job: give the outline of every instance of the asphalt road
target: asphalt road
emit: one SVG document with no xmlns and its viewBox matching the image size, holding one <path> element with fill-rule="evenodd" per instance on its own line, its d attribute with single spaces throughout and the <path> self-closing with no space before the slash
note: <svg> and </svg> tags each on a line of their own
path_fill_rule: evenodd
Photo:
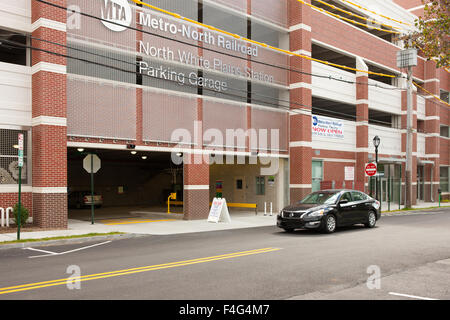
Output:
<svg viewBox="0 0 450 320">
<path fill-rule="evenodd" d="M 450 208 L 431 212 L 383 217 L 373 230 L 358 226 L 341 229 L 330 235 L 319 234 L 305 229 L 288 234 L 275 226 L 268 227 L 162 236 L 147 236 L 109 242 L 97 242 L 55 246 L 37 247 L 33 250 L 27 249 L 0 250 L 0 300 L 13 299 L 199 299 L 278 299 L 418 299 L 427 298 L 450 300 Z M 82 282 L 67 284 L 67 277 L 81 275 Z M 370 276 L 370 283 L 374 289 L 368 289 L 367 282 Z"/>
</svg>

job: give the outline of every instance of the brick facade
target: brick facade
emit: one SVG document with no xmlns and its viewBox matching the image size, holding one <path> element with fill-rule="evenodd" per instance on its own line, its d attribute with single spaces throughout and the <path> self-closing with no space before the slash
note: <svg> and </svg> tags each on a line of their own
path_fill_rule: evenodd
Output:
<svg viewBox="0 0 450 320">
<path fill-rule="evenodd" d="M 367 191 L 368 179 L 364 173 L 365 164 L 374 160 L 373 147 L 369 139 L 369 76 L 362 71 L 355 74 L 356 143 L 354 151 L 341 151 L 337 143 L 335 150 L 325 150 L 312 145 L 311 125 L 313 96 L 312 64 L 311 60 L 291 55 L 289 62 L 292 71 L 288 72 L 289 97 L 290 103 L 288 143 L 289 163 L 289 192 L 291 202 L 295 202 L 310 192 L 312 188 L 312 160 L 317 159 L 323 160 L 324 175 L 321 187 L 350 188 Z M 67 228 L 67 129 L 66 125 L 67 111 L 67 91 L 66 58 L 34 49 L 32 56 L 32 185 L 33 191 L 24 193 L 23 202 L 29 208 L 36 225 L 44 227 Z M 369 70 L 363 59 L 396 70 L 396 54 L 399 48 L 353 26 L 316 11 L 296 0 L 286 0 L 288 6 L 287 29 L 289 33 L 289 50 L 305 55 L 312 55 L 312 41 L 321 42 L 338 51 L 342 50 L 355 57 L 357 69 Z M 424 201 L 437 200 L 437 191 L 439 184 L 439 165 L 450 165 L 449 140 L 439 137 L 440 124 L 450 125 L 449 109 L 429 99 L 425 102 L 426 119 L 419 126 L 427 134 L 425 145 L 426 157 L 417 157 L 418 125 L 417 116 L 418 108 L 417 95 L 413 95 L 413 132 L 412 202 L 416 202 L 417 182 L 417 167 L 423 165 L 425 181 L 430 182 L 424 186 Z M 204 151 L 202 138 L 203 130 L 200 126 L 197 133 L 196 149 L 197 155 L 184 153 L 184 219 L 207 219 L 210 199 L 209 173 L 210 167 L 200 152 Z M 66 23 L 66 11 L 32 0 L 32 10 L 33 36 L 65 45 L 67 35 L 62 26 Z M 439 95 L 439 89 L 450 90 L 450 82 L 448 73 L 436 69 L 434 62 L 418 58 L 418 66 L 414 68 L 414 77 L 425 81 L 424 87 L 433 94 Z M 138 86 L 135 90 L 136 96 L 136 140 L 132 142 L 138 147 L 172 148 L 176 144 L 144 141 L 144 89 Z M 120 140 L 78 137 L 70 137 L 69 141 L 75 143 L 101 143 L 124 147 L 129 142 Z M 404 159 L 406 140 L 406 92 L 402 92 L 402 113 L 401 118 L 402 138 L 401 152 Z M 63 55 L 67 53 L 65 47 L 33 39 L 32 44 L 36 48 L 56 52 Z M 13 206 L 17 197 L 16 193 L 0 193 L 1 206 Z M 200 97 L 196 97 L 196 121 L 203 121 L 205 101 Z M 245 119 L 246 129 L 252 128 L 253 110 L 251 104 L 245 104 Z M 349 166 L 356 168 L 354 184 L 346 181 L 344 186 L 344 168 Z M 246 14 L 252 15 L 256 1 L 247 0 Z M 404 6 L 421 2 L 396 0 L 399 4 Z M 67 6 L 67 0 L 52 0 L 56 5 Z M 250 152 L 251 139 L 247 136 L 245 152 Z M 38 23 L 41 18 L 53 22 L 54 26 Z M 136 40 L 143 40 L 145 36 L 141 32 L 135 31 Z M 254 68 L 256 63 L 249 56 L 246 65 Z M 394 158 L 401 155 L 380 154 L 379 157 Z M 195 50 L 200 56 L 205 52 L 201 47 Z M 401 170 L 404 177 L 405 168 L 404 163 Z"/>
<path fill-rule="evenodd" d="M 290 98 L 291 106 L 289 144 L 290 200 L 291 203 L 298 201 L 311 191 L 312 167 L 311 163 L 312 159 L 311 132 L 312 90 L 311 84 L 312 80 L 310 75 L 291 71 L 290 74 Z M 290 36 L 290 50 L 294 52 L 302 50 L 308 52 L 312 52 L 311 32 L 311 7 L 303 4 L 295 0 L 289 0 L 288 5 L 290 14 L 289 18 Z M 307 73 L 310 72 L 312 67 L 311 60 L 293 56 L 290 62 L 294 69 L 303 71 Z"/>
<path fill-rule="evenodd" d="M 32 77 L 32 115 L 34 124 L 32 130 L 32 169 L 33 193 L 32 197 L 33 205 L 33 220 L 34 224 L 41 227 L 62 228 L 67 228 L 67 129 L 65 124 L 67 104 L 65 67 L 67 63 L 65 58 L 37 50 L 33 53 L 32 66 L 37 68 Z M 32 22 L 36 22 L 41 18 L 63 23 L 66 21 L 66 13 L 62 10 L 52 7 L 36 1 L 32 1 Z M 66 33 L 62 31 L 39 26 L 32 34 L 34 37 L 56 42 L 64 45 L 66 41 Z M 33 40 L 33 46 L 40 49 L 66 54 L 66 48 L 42 41 Z M 66 1 L 54 1 L 57 5 L 66 6 Z"/>
<path fill-rule="evenodd" d="M 188 220 L 205 219 L 209 216 L 209 169 L 210 171 L 209 162 L 201 159 L 202 155 L 190 154 L 184 154 L 184 167 L 183 174 L 184 190 L 183 194 L 184 208 L 184 219 Z"/>
</svg>

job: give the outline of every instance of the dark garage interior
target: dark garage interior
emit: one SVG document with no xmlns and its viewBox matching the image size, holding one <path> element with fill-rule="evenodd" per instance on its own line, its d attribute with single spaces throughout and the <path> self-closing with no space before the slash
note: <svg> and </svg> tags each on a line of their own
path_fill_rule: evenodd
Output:
<svg viewBox="0 0 450 320">
<path fill-rule="evenodd" d="M 174 164 L 171 159 L 171 153 L 165 152 L 146 152 L 130 150 L 108 150 L 100 149 L 96 150 L 68 148 L 68 193 L 76 191 L 90 191 L 90 175 L 83 167 L 83 160 L 89 152 L 97 154 L 101 161 L 101 168 L 94 176 L 94 191 L 103 198 L 103 207 L 137 206 L 154 207 L 164 207 L 170 192 L 177 192 L 177 200 L 182 200 L 183 180 L 183 166 Z"/>
</svg>

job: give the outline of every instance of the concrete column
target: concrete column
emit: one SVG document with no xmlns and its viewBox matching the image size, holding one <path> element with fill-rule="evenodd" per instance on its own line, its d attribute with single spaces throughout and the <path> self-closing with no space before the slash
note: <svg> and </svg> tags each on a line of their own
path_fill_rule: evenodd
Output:
<svg viewBox="0 0 450 320">
<path fill-rule="evenodd" d="M 55 228 L 67 228 L 67 125 L 66 112 L 67 108 L 66 85 L 66 59 L 61 57 L 33 49 L 32 58 L 32 161 L 33 206 L 33 221 L 38 227 Z M 32 36 L 66 45 L 66 11 L 32 0 Z M 31 46 L 66 55 L 66 48 L 41 41 L 33 40 Z M 54 0 L 55 4 L 66 7 L 66 0 Z"/>
</svg>

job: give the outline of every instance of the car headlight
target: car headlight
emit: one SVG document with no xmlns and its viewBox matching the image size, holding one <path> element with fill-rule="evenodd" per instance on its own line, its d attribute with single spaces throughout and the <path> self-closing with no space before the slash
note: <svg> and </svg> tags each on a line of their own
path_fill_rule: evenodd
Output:
<svg viewBox="0 0 450 320">
<path fill-rule="evenodd" d="M 375 201 L 373 204 L 373 206 L 377 209 L 381 208 L 380 207 L 380 202 L 376 200 Z"/>
<path fill-rule="evenodd" d="M 313 217 L 323 216 L 323 215 L 325 211 L 324 209 L 320 210 L 319 210 L 309 213 L 308 216 Z"/>
</svg>

